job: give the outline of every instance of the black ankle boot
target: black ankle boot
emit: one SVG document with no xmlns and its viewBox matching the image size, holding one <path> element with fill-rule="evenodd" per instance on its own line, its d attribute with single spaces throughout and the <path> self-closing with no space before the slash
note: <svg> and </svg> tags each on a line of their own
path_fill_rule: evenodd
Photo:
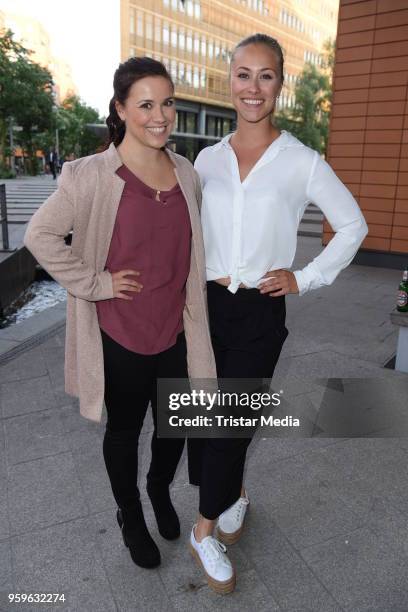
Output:
<svg viewBox="0 0 408 612">
<path fill-rule="evenodd" d="M 117 508 L 117 520 L 122 533 L 125 546 L 129 548 L 131 557 L 135 564 L 144 568 L 153 568 L 158 566 L 161 561 L 160 552 L 156 544 L 152 538 L 147 528 L 145 521 L 141 504 L 135 507 L 124 509 Z"/>
<path fill-rule="evenodd" d="M 159 533 L 167 540 L 174 540 L 180 536 L 180 523 L 176 512 L 170 498 L 169 490 L 167 486 L 163 488 L 154 487 L 148 484 L 147 487 L 147 492 L 152 504 L 158 526 Z"/>
</svg>

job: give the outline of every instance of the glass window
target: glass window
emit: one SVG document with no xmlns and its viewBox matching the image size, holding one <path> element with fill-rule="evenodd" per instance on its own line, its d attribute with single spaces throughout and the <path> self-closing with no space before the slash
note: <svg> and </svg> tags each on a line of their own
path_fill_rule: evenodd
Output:
<svg viewBox="0 0 408 612">
<path fill-rule="evenodd" d="M 163 38 L 163 43 L 168 45 L 169 43 L 170 36 L 169 31 L 169 26 L 167 22 L 164 22 L 163 27 L 163 35 L 162 40 Z"/>
<path fill-rule="evenodd" d="M 194 9 L 193 0 L 186 0 L 185 3 L 187 15 L 192 17 L 193 15 L 194 17 Z"/>
<path fill-rule="evenodd" d="M 201 41 L 201 55 L 205 57 L 207 53 L 206 52 L 206 38 L 203 34 Z"/>
<path fill-rule="evenodd" d="M 173 10 L 177 10 L 178 8 L 178 0 L 172 0 L 171 2 L 171 6 Z"/>
<path fill-rule="evenodd" d="M 192 34 L 190 31 L 187 33 L 186 42 L 187 50 L 191 52 L 192 50 L 193 43 L 192 42 Z"/>
<path fill-rule="evenodd" d="M 206 84 L 206 69 L 204 68 L 203 67 L 201 71 L 200 84 L 201 88 L 205 88 Z"/>
<path fill-rule="evenodd" d="M 155 19 L 155 41 L 159 43 L 160 43 L 161 39 L 161 19 L 157 17 Z"/>
<path fill-rule="evenodd" d="M 192 68 L 190 64 L 187 65 L 186 76 L 186 80 L 188 85 L 192 85 Z"/>
<path fill-rule="evenodd" d="M 208 42 L 208 56 L 211 58 L 213 58 L 213 51 L 214 53 L 213 46 L 213 42 L 214 41 L 210 40 Z"/>
<path fill-rule="evenodd" d="M 171 65 L 170 72 L 171 76 L 174 81 L 178 80 L 177 79 L 177 61 L 175 60 L 171 60 L 171 62 L 170 67 Z"/>
<path fill-rule="evenodd" d="M 212 115 L 207 115 L 206 118 L 206 134 L 211 136 L 215 136 L 216 134 L 216 124 L 215 117 L 211 116 Z"/>
<path fill-rule="evenodd" d="M 171 45 L 176 48 L 177 48 L 177 30 L 175 25 L 172 26 L 171 35 Z"/>
<path fill-rule="evenodd" d="M 222 136 L 224 136 L 228 134 L 231 130 L 231 120 L 229 119 L 223 119 L 222 132 Z"/>
<path fill-rule="evenodd" d="M 141 11 L 137 11 L 137 35 L 139 36 L 143 36 L 144 31 L 143 24 L 143 14 Z"/>
<path fill-rule="evenodd" d="M 200 19 L 201 17 L 201 9 L 200 2 L 196 1 L 195 3 L 194 1 L 194 16 L 196 19 Z"/>
<path fill-rule="evenodd" d="M 195 53 L 199 53 L 200 49 L 200 40 L 197 34 L 196 34 L 194 38 L 194 51 Z"/>
<path fill-rule="evenodd" d="M 134 10 L 131 10 L 130 13 L 130 34 L 134 34 L 135 32 L 135 17 Z"/>
<path fill-rule="evenodd" d="M 148 14 L 146 14 L 146 37 L 147 39 L 152 40 L 153 38 L 153 22 L 152 15 Z"/>
<path fill-rule="evenodd" d="M 185 66 L 183 62 L 179 62 L 178 67 L 179 81 L 180 83 L 184 83 L 185 81 Z"/>
<path fill-rule="evenodd" d="M 199 88 L 200 83 L 199 74 L 199 70 L 197 66 L 194 67 L 193 84 L 194 88 Z"/>
<path fill-rule="evenodd" d="M 186 126 L 187 132 L 192 133 L 196 133 L 197 131 L 197 117 L 196 113 L 188 112 L 186 114 Z"/>
<path fill-rule="evenodd" d="M 184 50 L 185 48 L 185 36 L 184 29 L 180 29 L 179 34 L 179 48 Z"/>
</svg>

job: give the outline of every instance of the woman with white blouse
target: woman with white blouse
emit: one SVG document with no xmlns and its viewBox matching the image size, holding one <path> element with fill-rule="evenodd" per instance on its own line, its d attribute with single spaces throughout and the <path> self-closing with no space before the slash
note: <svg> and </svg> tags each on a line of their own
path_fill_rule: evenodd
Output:
<svg viewBox="0 0 408 612">
<path fill-rule="evenodd" d="M 200 176 L 203 191 L 202 220 L 206 258 L 207 288 L 211 332 L 219 378 L 253 378 L 270 380 L 288 332 L 285 326 L 285 295 L 290 293 L 302 295 L 308 291 L 332 283 L 340 271 L 351 262 L 367 232 L 367 226 L 357 203 L 350 192 L 318 153 L 304 144 L 286 130 L 279 131 L 271 121 L 283 83 L 283 53 L 278 41 L 266 35 L 256 34 L 243 40 L 236 46 L 231 59 L 230 80 L 232 101 L 237 113 L 237 129 L 218 143 L 201 151 L 194 165 Z M 190 482 L 200 486 L 199 518 L 191 533 L 190 549 L 205 572 L 209 585 L 218 592 L 227 593 L 235 588 L 235 573 L 223 543 L 232 544 L 240 537 L 249 500 L 242 482 L 246 452 L 251 439 L 195 439 L 188 440 Z M 316 204 L 323 212 L 336 234 L 317 257 L 302 269 L 290 271 L 296 251 L 298 225 L 309 202 Z M 212 536 L 217 520 L 217 540 Z"/>
</svg>

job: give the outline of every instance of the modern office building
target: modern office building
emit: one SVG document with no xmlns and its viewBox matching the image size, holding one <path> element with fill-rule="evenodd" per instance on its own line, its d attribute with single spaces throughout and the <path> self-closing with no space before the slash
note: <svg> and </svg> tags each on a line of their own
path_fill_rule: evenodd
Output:
<svg viewBox="0 0 408 612">
<path fill-rule="evenodd" d="M 328 154 L 328 161 L 359 202 L 369 227 L 369 232 L 357 257 L 356 262 L 401 268 L 407 266 L 408 256 L 408 0 L 340 0 L 339 20 L 333 82 L 333 89 Z M 334 234 L 326 222 L 323 237 L 325 245 Z"/>
<path fill-rule="evenodd" d="M 121 0 L 121 61 L 136 55 L 148 55 L 166 64 L 176 84 L 178 114 L 174 138 L 178 152 L 193 158 L 204 144 L 213 143 L 233 129 L 235 114 L 229 101 L 228 71 L 230 53 L 239 40 L 253 33 L 262 32 L 278 39 L 283 48 L 285 57 L 285 83 L 277 110 L 295 105 L 294 86 L 305 62 L 321 63 L 323 43 L 328 39 L 334 40 L 336 34 L 339 0 L 183 0 Z"/>
</svg>

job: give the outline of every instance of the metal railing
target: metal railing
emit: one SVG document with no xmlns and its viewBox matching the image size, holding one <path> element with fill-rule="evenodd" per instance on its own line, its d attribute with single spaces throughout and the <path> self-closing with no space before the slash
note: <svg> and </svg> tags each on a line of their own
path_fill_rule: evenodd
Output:
<svg viewBox="0 0 408 612">
<path fill-rule="evenodd" d="M 6 191 L 5 184 L 0 184 L 0 221 L 2 236 L 2 243 L 3 247 L 0 251 L 9 251 L 8 221 L 7 218 L 7 208 Z"/>
</svg>

